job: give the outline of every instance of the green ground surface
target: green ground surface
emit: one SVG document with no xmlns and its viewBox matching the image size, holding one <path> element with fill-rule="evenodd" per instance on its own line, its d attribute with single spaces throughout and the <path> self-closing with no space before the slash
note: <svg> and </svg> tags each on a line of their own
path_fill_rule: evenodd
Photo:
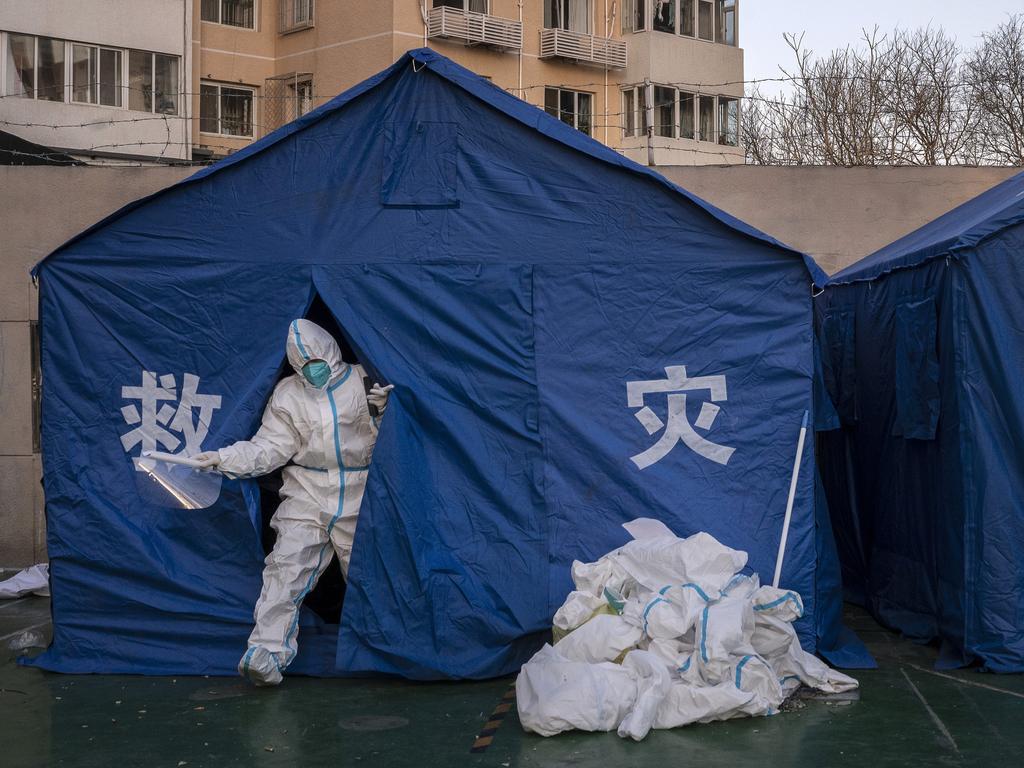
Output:
<svg viewBox="0 0 1024 768">
<path fill-rule="evenodd" d="M 485 753 L 469 753 L 477 734 L 509 687 L 510 679 L 473 683 L 416 684 L 390 680 L 327 680 L 290 678 L 278 689 L 256 689 L 230 678 L 166 678 L 55 675 L 17 666 L 11 643 L 29 626 L 49 640 L 49 600 L 35 597 L 0 603 L 0 766 L 335 766 L 525 766 L 789 766 L 1020 766 L 1024 757 L 1024 677 L 996 676 L 969 670 L 938 674 L 932 670 L 934 651 L 903 640 L 879 628 L 863 613 L 848 611 L 848 621 L 878 657 L 880 669 L 855 673 L 862 683 L 858 702 L 799 701 L 797 709 L 774 717 L 740 720 L 652 733 L 642 744 L 625 741 L 612 734 L 572 733 L 546 739 L 523 733 L 512 710 Z"/>
</svg>

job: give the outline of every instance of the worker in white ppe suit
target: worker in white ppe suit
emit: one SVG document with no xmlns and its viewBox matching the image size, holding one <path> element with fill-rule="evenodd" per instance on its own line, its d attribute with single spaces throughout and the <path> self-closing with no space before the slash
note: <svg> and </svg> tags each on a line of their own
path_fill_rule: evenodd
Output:
<svg viewBox="0 0 1024 768">
<path fill-rule="evenodd" d="M 255 624 L 239 666 L 239 673 L 259 685 L 276 685 L 282 681 L 282 672 L 295 657 L 300 606 L 332 559 L 332 547 L 346 580 L 356 524 L 378 428 L 377 419 L 371 416 L 370 404 L 383 413 L 391 387 L 376 385 L 366 394 L 362 367 L 345 363 L 334 337 L 309 320 L 297 319 L 290 324 L 287 343 L 287 359 L 296 373 L 278 383 L 264 412 L 260 428 L 251 439 L 194 457 L 205 467 L 233 478 L 249 478 L 267 474 L 283 466 L 282 502 L 270 522 L 278 537 L 264 564 L 262 591 L 254 611 Z"/>
</svg>

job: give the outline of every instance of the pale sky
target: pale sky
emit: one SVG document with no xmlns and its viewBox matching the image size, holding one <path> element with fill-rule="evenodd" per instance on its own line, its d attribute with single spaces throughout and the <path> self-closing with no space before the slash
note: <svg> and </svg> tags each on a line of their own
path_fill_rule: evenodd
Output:
<svg viewBox="0 0 1024 768">
<path fill-rule="evenodd" d="M 795 0 L 740 0 L 740 43 L 745 52 L 745 76 L 746 80 L 779 76 L 779 63 L 793 71 L 794 56 L 781 37 L 787 32 L 805 32 L 804 45 L 817 53 L 824 53 L 857 41 L 863 28 L 872 28 L 877 24 L 883 32 L 897 27 L 914 28 L 930 24 L 943 28 L 968 47 L 974 44 L 982 33 L 992 29 L 1014 12 L 1024 12 L 1023 0 L 859 0 L 855 2 L 811 2 Z M 770 91 L 775 88 L 767 82 L 761 88 Z"/>
</svg>

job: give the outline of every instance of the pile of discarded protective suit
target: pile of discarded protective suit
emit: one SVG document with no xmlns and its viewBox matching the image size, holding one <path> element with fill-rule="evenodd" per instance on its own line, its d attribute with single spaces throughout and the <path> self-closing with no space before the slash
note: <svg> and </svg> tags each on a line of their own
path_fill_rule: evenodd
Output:
<svg viewBox="0 0 1024 768">
<path fill-rule="evenodd" d="M 554 645 L 547 645 L 524 665 L 516 683 L 519 716 L 525 730 L 548 736 L 569 730 L 611 731 L 640 741 L 653 728 L 663 729 L 738 717 L 776 714 L 785 699 L 803 685 L 834 694 L 857 688 L 857 681 L 832 669 L 802 649 L 791 623 L 803 614 L 802 600 L 795 592 L 760 585 L 757 575 L 743 575 L 747 554 L 727 547 L 705 532 L 681 540 L 656 521 L 640 520 L 626 526 L 637 538 L 593 563 L 574 562 L 571 573 L 576 587 L 554 617 Z"/>
</svg>

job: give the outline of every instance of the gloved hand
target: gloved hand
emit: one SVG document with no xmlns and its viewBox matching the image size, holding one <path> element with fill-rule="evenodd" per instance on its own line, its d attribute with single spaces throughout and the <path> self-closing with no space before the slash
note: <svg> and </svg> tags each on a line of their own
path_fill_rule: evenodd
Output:
<svg viewBox="0 0 1024 768">
<path fill-rule="evenodd" d="M 205 470 L 212 470 L 220 464 L 220 457 L 218 451 L 206 451 L 195 455 L 190 458 L 200 463 L 200 467 Z"/>
<path fill-rule="evenodd" d="M 367 395 L 367 400 L 369 404 L 375 406 L 378 412 L 382 414 L 386 407 L 389 394 L 394 389 L 394 385 L 383 386 L 376 382 Z"/>
</svg>

